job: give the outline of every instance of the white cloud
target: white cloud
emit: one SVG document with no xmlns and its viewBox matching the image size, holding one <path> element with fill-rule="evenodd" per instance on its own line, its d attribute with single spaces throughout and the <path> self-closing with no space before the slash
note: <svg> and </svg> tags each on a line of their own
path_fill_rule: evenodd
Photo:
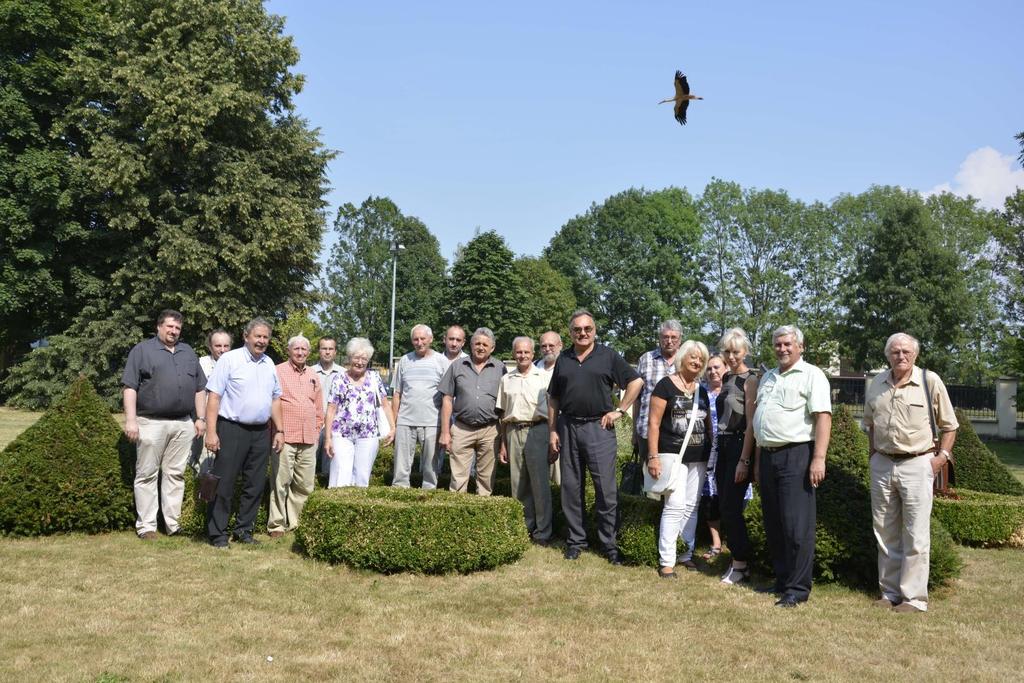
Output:
<svg viewBox="0 0 1024 683">
<path fill-rule="evenodd" d="M 1002 209 L 1007 196 L 1014 194 L 1017 188 L 1024 187 L 1024 169 L 1020 168 L 1015 157 L 1001 154 L 991 147 L 984 147 L 970 153 L 961 164 L 952 182 L 942 183 L 925 192 L 925 196 L 947 192 L 963 197 L 970 195 L 978 200 L 982 207 L 992 209 Z"/>
</svg>

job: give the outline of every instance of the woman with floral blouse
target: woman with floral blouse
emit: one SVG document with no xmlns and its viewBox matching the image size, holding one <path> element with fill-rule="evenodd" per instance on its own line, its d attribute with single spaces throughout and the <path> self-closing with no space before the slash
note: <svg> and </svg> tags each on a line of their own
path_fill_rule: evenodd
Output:
<svg viewBox="0 0 1024 683">
<path fill-rule="evenodd" d="M 367 338 L 355 337 L 346 344 L 347 371 L 336 375 L 329 396 L 326 423 L 330 426 L 331 436 L 325 443 L 330 464 L 328 488 L 351 486 L 365 487 L 369 485 L 370 474 L 384 433 L 383 444 L 390 444 L 394 437 L 394 419 L 383 381 L 378 372 L 369 369 L 374 350 Z M 382 408 L 387 424 L 380 424 L 378 408 Z"/>
</svg>

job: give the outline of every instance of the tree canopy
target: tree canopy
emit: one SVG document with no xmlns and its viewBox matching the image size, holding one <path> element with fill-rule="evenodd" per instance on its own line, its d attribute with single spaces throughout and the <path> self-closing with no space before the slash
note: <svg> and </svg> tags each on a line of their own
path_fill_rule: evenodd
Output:
<svg viewBox="0 0 1024 683">
<path fill-rule="evenodd" d="M 513 267 L 514 257 L 502 237 L 492 230 L 479 233 L 462 248 L 452 267 L 449 283 L 445 324 L 459 324 L 467 330 L 467 339 L 477 327 L 489 327 L 496 335 L 496 351 L 503 355 L 510 350 L 514 337 L 528 331 L 527 326 L 529 322 L 527 312 L 521 301 L 524 290 L 519 271 Z"/>
<path fill-rule="evenodd" d="M 397 354 L 409 347 L 409 333 L 414 324 L 424 323 L 434 329 L 437 337 L 445 288 L 446 260 L 441 256 L 439 241 L 419 219 L 403 215 L 395 203 L 385 197 L 369 197 L 358 208 L 349 202 L 340 208 L 334 225 L 337 238 L 328 260 L 325 282 L 323 328 L 338 337 L 340 349 L 352 336 L 365 336 L 374 345 L 377 359 L 386 358 L 390 339 L 390 315 L 392 284 L 392 260 L 391 245 L 396 241 L 404 247 L 397 255 L 396 286 L 395 349 Z"/>
<path fill-rule="evenodd" d="M 922 346 L 920 363 L 946 376 L 955 364 L 950 352 L 961 342 L 961 323 L 968 290 L 958 268 L 957 256 L 943 241 L 939 225 L 918 195 L 904 194 L 883 209 L 880 220 L 856 254 L 854 271 L 845 293 L 846 317 L 842 330 L 842 342 L 858 368 L 885 367 L 883 347 L 888 336 L 896 331 L 903 331 L 918 337 Z"/>
<path fill-rule="evenodd" d="M 523 256 L 514 260 L 513 267 L 521 283 L 521 296 L 516 297 L 516 304 L 525 314 L 525 326 L 521 333 L 532 335 L 535 340 L 546 331 L 553 330 L 563 334 L 567 331 L 568 318 L 576 308 L 576 301 L 570 281 L 562 274 L 556 271 L 545 258 Z"/>
<path fill-rule="evenodd" d="M 67 50 L 70 62 L 64 78 L 70 101 L 55 115 L 54 134 L 68 141 L 66 162 L 76 182 L 68 199 L 75 219 L 69 227 L 77 243 L 71 277 L 80 291 L 78 311 L 64 332 L 50 337 L 51 346 L 34 350 L 5 383 L 17 405 L 45 404 L 75 373 L 84 372 L 109 400 L 117 396 L 117 373 L 130 346 L 152 332 L 157 311 L 173 307 L 185 314 L 184 339 L 197 343 L 215 325 L 236 330 L 253 316 L 283 317 L 286 311 L 303 304 L 318 268 L 316 259 L 324 224 L 325 167 L 332 154 L 321 146 L 318 133 L 295 115 L 293 100 L 303 81 L 291 71 L 299 56 L 291 40 L 282 35 L 283 18 L 267 15 L 260 0 L 103 0 L 88 31 Z M 52 372 L 46 384 L 39 384 L 42 371 Z"/>
<path fill-rule="evenodd" d="M 702 281 L 702 267 L 699 259 L 701 230 L 693 200 L 684 189 L 670 188 L 653 192 L 642 189 L 629 189 L 592 206 L 585 214 L 570 219 L 552 239 L 543 254 L 551 265 L 570 280 L 578 304 L 593 312 L 601 337 L 633 361 L 656 343 L 658 325 L 665 319 L 678 318 L 683 323 L 685 335 L 699 334 L 707 289 Z"/>
</svg>

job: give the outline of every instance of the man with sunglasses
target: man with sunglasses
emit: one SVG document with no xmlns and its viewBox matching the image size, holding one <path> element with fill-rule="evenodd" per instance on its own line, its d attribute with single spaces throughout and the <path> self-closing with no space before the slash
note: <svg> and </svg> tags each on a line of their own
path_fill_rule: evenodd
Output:
<svg viewBox="0 0 1024 683">
<path fill-rule="evenodd" d="M 554 367 L 548 390 L 549 451 L 559 460 L 562 481 L 561 501 L 568 529 L 564 555 L 567 560 L 576 560 L 587 545 L 583 489 L 586 469 L 590 471 L 596 494 L 595 513 L 598 519 L 598 537 L 604 556 L 613 564 L 622 564 L 616 541 L 617 502 L 615 421 L 629 409 L 641 391 L 643 380 L 621 355 L 606 346 L 596 344 L 596 326 L 592 316 L 587 310 L 578 310 L 570 317 L 569 326 L 573 346 L 562 353 Z M 618 408 L 613 407 L 612 392 L 614 386 L 624 389 L 625 393 Z"/>
</svg>

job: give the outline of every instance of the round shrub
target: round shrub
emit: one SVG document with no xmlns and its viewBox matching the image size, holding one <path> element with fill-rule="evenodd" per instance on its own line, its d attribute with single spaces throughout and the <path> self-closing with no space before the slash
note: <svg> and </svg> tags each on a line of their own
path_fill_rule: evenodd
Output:
<svg viewBox="0 0 1024 683">
<path fill-rule="evenodd" d="M 135 517 L 133 499 L 134 451 L 107 407 L 86 378 L 80 376 L 43 416 L 8 445 L 0 455 L 0 533 L 30 536 L 72 531 L 97 532 L 132 527 Z"/>
<path fill-rule="evenodd" d="M 933 517 L 940 519 L 954 539 L 961 544 L 988 546 L 1016 545 L 1024 534 L 1024 497 L 972 491 L 958 488 L 955 492 L 959 499 L 936 497 L 933 507 Z"/>
<path fill-rule="evenodd" d="M 523 520 L 523 508 L 517 500 L 503 497 L 483 497 L 434 490 L 371 487 L 316 490 L 309 498 L 296 534 L 297 540 L 307 555 L 316 559 L 387 573 L 409 571 L 431 574 L 473 571 L 492 568 L 519 560 L 528 548 L 529 540 Z"/>
<path fill-rule="evenodd" d="M 958 490 L 962 488 L 978 492 L 987 492 L 1018 496 L 1024 496 L 1024 486 L 979 438 L 967 416 L 957 409 L 956 416 L 960 425 L 953 450 L 954 464 L 954 487 Z"/>
<path fill-rule="evenodd" d="M 870 496 L 869 443 L 846 406 L 834 406 L 832 431 L 826 464 L 826 477 L 816 492 L 817 516 L 815 559 L 815 577 L 820 580 L 840 582 L 851 585 L 869 587 L 877 584 L 877 545 L 873 533 Z M 958 576 L 961 566 L 955 545 L 943 526 L 933 518 L 931 528 L 932 540 L 929 585 L 938 585 Z M 761 569 L 770 573 L 770 560 L 765 538 L 760 498 L 756 495 L 744 512 L 752 543 L 754 561 Z"/>
</svg>

